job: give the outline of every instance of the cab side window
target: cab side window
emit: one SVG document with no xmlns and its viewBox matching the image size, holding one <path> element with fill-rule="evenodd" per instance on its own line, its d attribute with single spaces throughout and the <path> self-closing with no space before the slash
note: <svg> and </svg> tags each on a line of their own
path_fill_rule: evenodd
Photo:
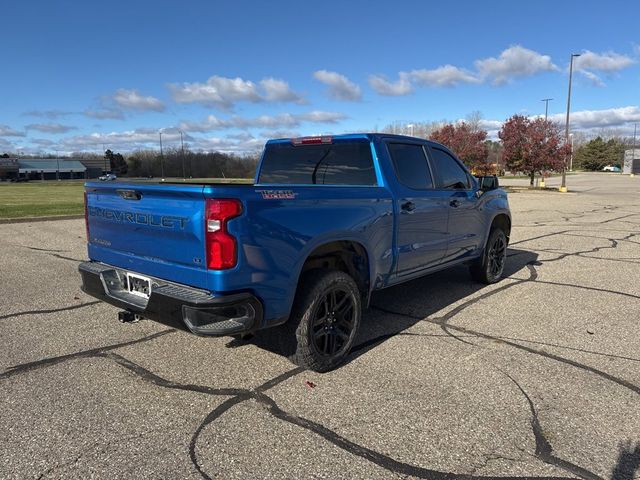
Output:
<svg viewBox="0 0 640 480">
<path fill-rule="evenodd" d="M 432 149 L 434 166 L 439 174 L 441 183 L 440 187 L 447 189 L 470 189 L 470 183 L 468 175 L 455 158 L 443 150 L 434 147 Z"/>
<path fill-rule="evenodd" d="M 407 187 L 419 190 L 430 189 L 435 188 L 423 146 L 418 144 L 400 143 L 389 143 L 388 148 L 398 180 Z"/>
</svg>

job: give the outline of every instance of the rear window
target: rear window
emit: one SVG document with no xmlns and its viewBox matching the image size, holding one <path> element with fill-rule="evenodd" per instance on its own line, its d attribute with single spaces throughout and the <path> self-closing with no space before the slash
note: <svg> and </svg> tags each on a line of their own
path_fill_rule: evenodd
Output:
<svg viewBox="0 0 640 480">
<path fill-rule="evenodd" d="M 283 184 L 290 184 L 361 185 L 375 185 L 377 184 L 369 142 L 350 142 L 346 143 L 303 145 L 295 146 L 289 143 L 276 143 L 267 145 L 265 150 L 258 183 Z"/>
</svg>

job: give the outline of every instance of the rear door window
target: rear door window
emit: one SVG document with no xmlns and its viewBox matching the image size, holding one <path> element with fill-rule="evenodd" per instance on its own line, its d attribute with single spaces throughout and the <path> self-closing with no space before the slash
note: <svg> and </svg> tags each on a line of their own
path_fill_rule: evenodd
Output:
<svg viewBox="0 0 640 480">
<path fill-rule="evenodd" d="M 433 158 L 433 162 L 440 178 L 440 187 L 447 189 L 470 189 L 470 181 L 467 173 L 454 157 L 445 151 L 438 148 L 432 148 Z"/>
<path fill-rule="evenodd" d="M 405 143 L 389 143 L 388 148 L 398 180 L 407 187 L 414 189 L 430 189 L 434 187 L 432 177 L 423 146 L 422 145 Z"/>
<path fill-rule="evenodd" d="M 294 145 L 290 143 L 273 143 L 266 146 L 263 158 L 258 182 L 264 184 L 286 184 L 309 185 L 315 184 L 328 185 L 367 185 L 371 186 L 377 184 L 370 145 L 369 141 L 355 142 L 351 141 L 328 144 Z"/>
</svg>

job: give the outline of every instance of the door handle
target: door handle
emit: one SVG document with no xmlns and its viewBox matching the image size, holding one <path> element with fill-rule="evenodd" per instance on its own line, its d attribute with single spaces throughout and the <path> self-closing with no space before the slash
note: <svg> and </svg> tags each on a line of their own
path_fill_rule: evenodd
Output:
<svg viewBox="0 0 640 480">
<path fill-rule="evenodd" d="M 459 207 L 460 203 L 461 202 L 457 199 L 454 199 L 450 201 L 450 206 L 455 208 Z"/>
<path fill-rule="evenodd" d="M 415 203 L 411 201 L 406 201 L 401 204 L 401 211 L 409 213 L 415 210 Z"/>
</svg>

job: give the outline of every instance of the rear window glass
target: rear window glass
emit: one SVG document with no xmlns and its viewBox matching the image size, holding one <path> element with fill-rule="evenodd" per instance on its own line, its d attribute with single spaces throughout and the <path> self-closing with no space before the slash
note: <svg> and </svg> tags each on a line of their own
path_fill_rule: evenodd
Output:
<svg viewBox="0 0 640 480">
<path fill-rule="evenodd" d="M 317 184 L 340 185 L 376 185 L 376 177 L 374 169 L 370 146 L 368 142 L 352 142 L 346 143 L 295 146 L 289 143 L 276 143 L 267 145 L 265 150 L 258 183 L 284 184 Z"/>
</svg>

